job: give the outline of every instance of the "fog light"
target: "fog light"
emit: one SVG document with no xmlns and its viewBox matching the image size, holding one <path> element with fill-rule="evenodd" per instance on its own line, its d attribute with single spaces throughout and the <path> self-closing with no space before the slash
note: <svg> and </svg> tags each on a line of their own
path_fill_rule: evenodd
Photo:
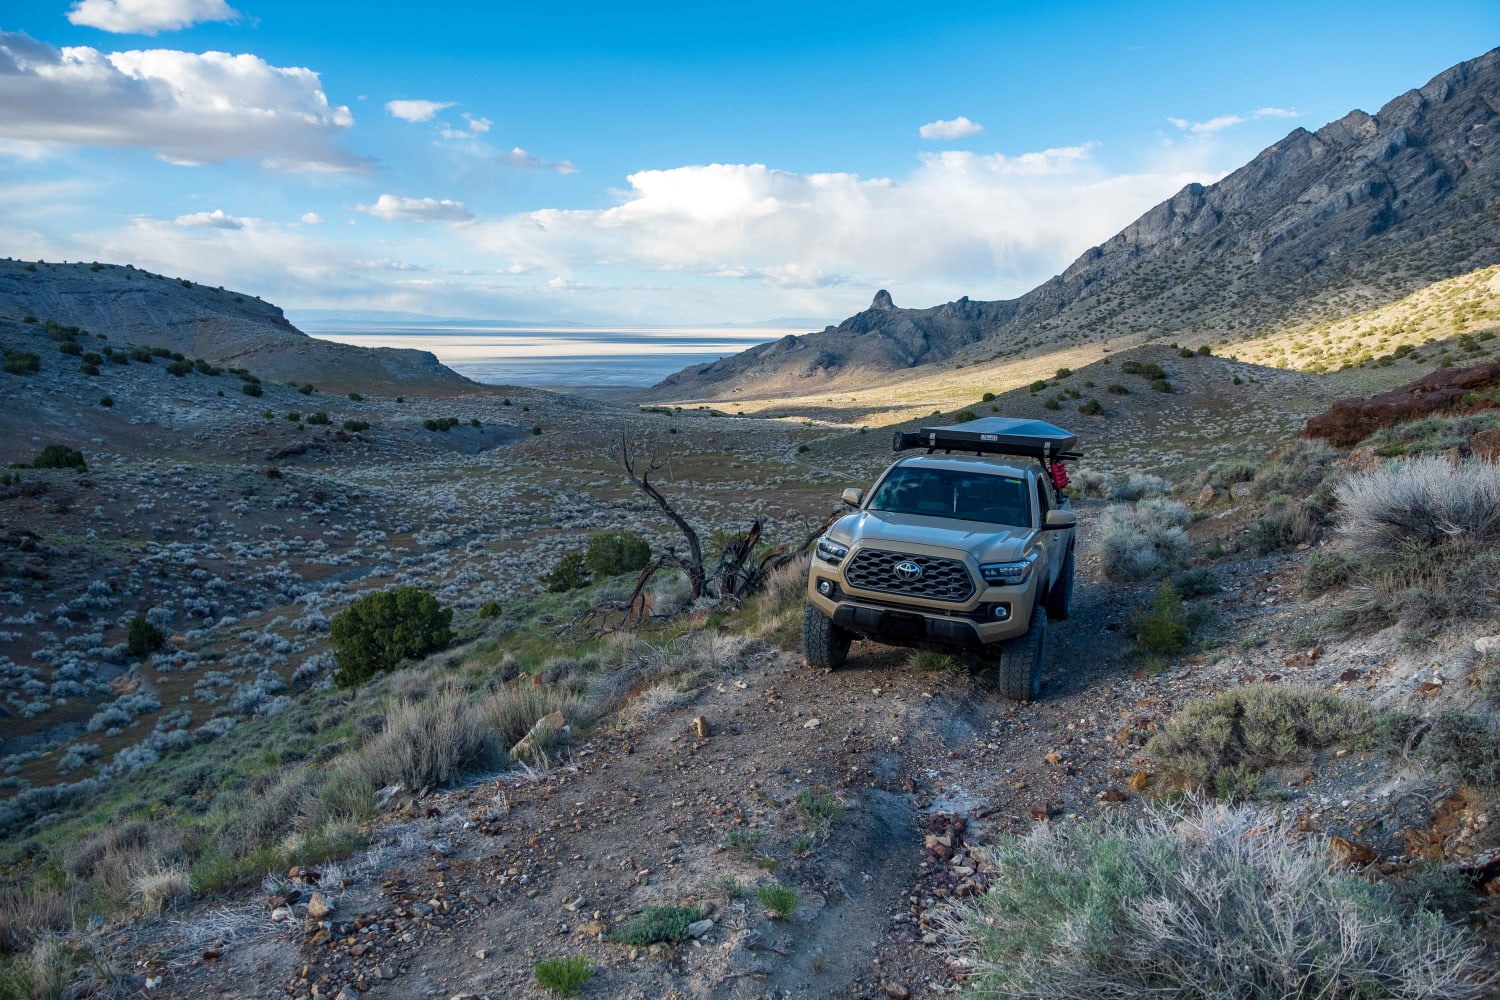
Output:
<svg viewBox="0 0 1500 1000">
<path fill-rule="evenodd" d="M 816 588 L 819 594 L 825 597 L 831 597 L 834 592 L 834 586 L 832 581 L 828 579 L 821 579 L 818 583 Z"/>
<path fill-rule="evenodd" d="M 1005 604 L 996 604 L 993 610 L 993 616 L 995 620 L 1000 621 L 1008 620 L 1010 616 L 1010 607 Z"/>
</svg>

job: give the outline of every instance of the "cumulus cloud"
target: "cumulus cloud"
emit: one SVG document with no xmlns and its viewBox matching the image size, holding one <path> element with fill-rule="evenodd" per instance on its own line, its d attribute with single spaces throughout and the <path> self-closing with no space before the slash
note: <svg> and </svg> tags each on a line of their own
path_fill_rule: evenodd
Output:
<svg viewBox="0 0 1500 1000">
<path fill-rule="evenodd" d="M 400 197 L 389 194 L 382 194 L 373 205 L 360 204 L 355 207 L 359 211 L 389 221 L 403 220 L 416 221 L 434 221 L 456 223 L 467 223 L 475 218 L 462 202 L 446 199 Z"/>
<path fill-rule="evenodd" d="M 318 213 L 309 211 L 303 214 L 300 218 L 301 222 L 308 225 L 317 225 L 322 224 L 324 220 Z"/>
<path fill-rule="evenodd" d="M 466 120 L 466 126 L 462 128 L 455 128 L 447 125 L 441 129 L 440 135 L 446 139 L 456 140 L 473 139 L 489 131 L 493 124 L 490 119 L 463 113 L 462 117 Z"/>
<path fill-rule="evenodd" d="M 919 134 L 922 138 L 932 140 L 953 140 L 975 135 L 983 131 L 983 126 L 968 119 L 963 115 L 951 120 L 939 120 L 923 125 L 919 129 Z"/>
<path fill-rule="evenodd" d="M 632 173 L 620 204 L 606 210 L 544 210 L 476 224 L 466 236 L 502 262 L 566 273 L 571 267 L 626 266 L 759 282 L 779 288 L 826 288 L 848 283 L 963 284 L 982 294 L 1023 290 L 1061 270 L 1083 250 L 1108 238 L 1152 205 L 1193 181 L 1211 181 L 1215 176 L 1191 168 L 1112 176 L 1092 161 L 1088 144 L 1009 156 L 952 151 L 925 156 L 908 179 L 864 178 L 852 173 L 795 174 L 758 164 L 711 164 Z"/>
<path fill-rule="evenodd" d="M 165 161 L 192 166 L 258 155 L 267 166 L 291 170 L 345 171 L 363 169 L 369 164 L 336 143 L 354 121 L 347 106 L 330 106 L 317 74 L 308 68 L 274 67 L 255 55 L 155 49 L 107 53 L 83 46 L 58 49 L 19 33 L 0 32 L 0 139 L 70 145 L 151 148 Z"/>
<path fill-rule="evenodd" d="M 453 106 L 453 102 L 441 102 L 426 100 L 393 100 L 385 102 L 386 111 L 392 116 L 405 121 L 416 123 L 429 121 L 441 110 Z"/>
<path fill-rule="evenodd" d="M 200 212 L 178 216 L 174 221 L 178 226 L 217 228 L 222 229 L 241 229 L 245 226 L 242 220 L 229 215 L 218 208 L 210 212 Z"/>
<path fill-rule="evenodd" d="M 552 170 L 561 174 L 571 174 L 579 172 L 578 168 L 566 160 L 557 162 L 547 162 L 529 153 L 521 147 L 515 147 L 507 153 L 501 156 L 500 160 L 504 165 L 519 169 L 541 169 Z"/>
<path fill-rule="evenodd" d="M 68 21 L 76 25 L 92 27 L 112 33 L 129 33 L 153 35 L 161 31 L 174 31 L 196 23 L 231 21 L 242 16 L 223 0 L 78 0 L 67 14 Z"/>
<path fill-rule="evenodd" d="M 1284 118 L 1292 118 L 1299 117 L 1299 113 L 1293 110 L 1271 107 L 1262 107 L 1246 116 L 1231 114 L 1218 116 L 1202 121 L 1195 122 L 1181 117 L 1168 117 L 1168 122 L 1180 130 L 1200 135 L 1211 134 L 1243 123 L 1251 120 L 1269 117 Z"/>
</svg>

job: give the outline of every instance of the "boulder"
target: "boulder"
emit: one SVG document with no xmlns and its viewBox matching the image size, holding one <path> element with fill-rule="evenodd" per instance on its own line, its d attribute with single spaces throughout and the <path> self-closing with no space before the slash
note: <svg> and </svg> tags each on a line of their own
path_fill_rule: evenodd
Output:
<svg viewBox="0 0 1500 1000">
<path fill-rule="evenodd" d="M 1465 403 L 1465 398 L 1482 390 L 1500 386 L 1500 361 L 1460 369 L 1440 369 L 1388 392 L 1365 399 L 1349 399 L 1336 401 L 1329 410 L 1309 420 L 1303 431 L 1305 437 L 1324 439 L 1336 447 L 1350 447 L 1380 428 L 1407 422 L 1430 414 L 1492 408 L 1494 403 L 1486 399 Z"/>
</svg>

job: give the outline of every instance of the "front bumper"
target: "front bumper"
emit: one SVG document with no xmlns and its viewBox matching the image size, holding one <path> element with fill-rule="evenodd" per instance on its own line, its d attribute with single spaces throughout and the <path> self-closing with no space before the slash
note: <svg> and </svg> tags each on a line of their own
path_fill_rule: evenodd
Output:
<svg viewBox="0 0 1500 1000">
<path fill-rule="evenodd" d="M 1035 596 L 1031 586 L 987 587 L 963 608 L 938 608 L 847 593 L 834 568 L 824 569 L 815 565 L 810 572 L 807 596 L 810 603 L 842 629 L 863 637 L 895 645 L 975 651 L 1026 634 Z M 1003 609 L 1004 619 L 997 618 L 997 610 Z M 830 593 L 819 591 L 821 582 Z"/>
</svg>

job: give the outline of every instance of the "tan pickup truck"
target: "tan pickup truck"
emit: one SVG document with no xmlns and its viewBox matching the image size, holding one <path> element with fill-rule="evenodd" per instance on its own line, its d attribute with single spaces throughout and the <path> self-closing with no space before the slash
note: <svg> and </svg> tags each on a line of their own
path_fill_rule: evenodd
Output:
<svg viewBox="0 0 1500 1000">
<path fill-rule="evenodd" d="M 1046 422 L 996 417 L 896 434 L 895 451 L 923 448 L 927 453 L 900 458 L 884 471 L 870 491 L 846 489 L 841 500 L 856 510 L 838 519 L 816 543 L 810 569 L 802 634 L 803 653 L 809 665 L 834 669 L 843 665 L 854 637 L 919 648 L 997 655 L 997 680 L 1002 693 L 1017 700 L 1032 700 L 1040 693 L 1048 620 L 1068 617 L 1074 580 L 1075 516 L 1061 490 L 1067 479 L 1060 463 L 1078 456 L 1075 436 Z"/>
</svg>

